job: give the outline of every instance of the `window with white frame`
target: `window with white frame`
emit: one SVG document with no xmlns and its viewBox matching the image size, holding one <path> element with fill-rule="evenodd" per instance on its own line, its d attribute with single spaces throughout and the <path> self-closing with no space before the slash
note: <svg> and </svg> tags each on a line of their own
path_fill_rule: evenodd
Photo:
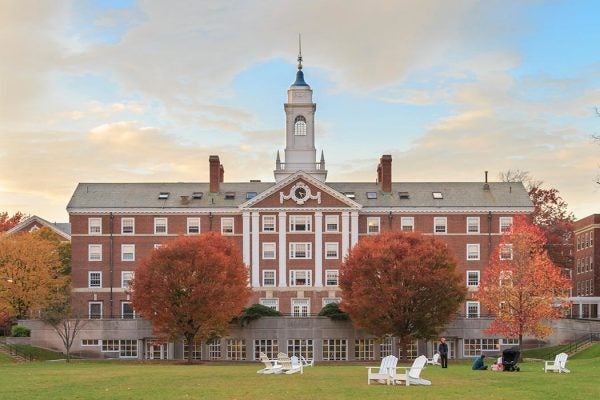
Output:
<svg viewBox="0 0 600 400">
<path fill-rule="evenodd" d="M 221 358 L 221 344 L 220 339 L 214 339 L 207 342 L 208 346 L 209 360 L 217 360 Z"/>
<path fill-rule="evenodd" d="M 480 303 L 477 301 L 467 301 L 466 304 L 466 318 L 479 318 L 480 316 Z"/>
<path fill-rule="evenodd" d="M 287 355 L 294 355 L 298 357 L 302 356 L 307 359 L 313 359 L 313 355 L 314 351 L 313 346 L 313 339 L 287 339 Z"/>
<path fill-rule="evenodd" d="M 467 244 L 466 247 L 467 256 L 467 260 L 480 260 L 480 244 Z"/>
<path fill-rule="evenodd" d="M 355 359 L 364 361 L 369 360 L 374 360 L 374 339 L 355 339 Z"/>
<path fill-rule="evenodd" d="M 347 361 L 347 339 L 324 339 L 322 353 L 324 361 Z"/>
<path fill-rule="evenodd" d="M 300 115 L 295 118 L 294 129 L 294 135 L 297 136 L 306 136 L 307 129 L 307 125 L 305 117 L 301 115 Z"/>
<path fill-rule="evenodd" d="M 291 242 L 289 245 L 289 259 L 312 259 L 312 243 L 307 243 Z"/>
<path fill-rule="evenodd" d="M 309 232 L 312 230 L 311 225 L 311 216 L 305 215 L 293 215 L 289 217 L 289 232 Z"/>
<path fill-rule="evenodd" d="M 102 245 L 100 244 L 89 244 L 88 247 L 88 261 L 102 261 Z"/>
<path fill-rule="evenodd" d="M 101 288 L 102 286 L 102 272 L 98 271 L 92 271 L 88 272 L 88 287 L 91 288 Z"/>
<path fill-rule="evenodd" d="M 406 344 L 406 349 L 406 359 L 413 360 L 417 358 L 418 354 L 418 341 L 415 339 Z M 404 347 L 401 342 L 400 344 L 399 342 L 399 355 L 401 358 L 402 354 L 402 347 Z"/>
<path fill-rule="evenodd" d="M 480 282 L 480 271 L 478 270 L 468 270 L 467 272 L 466 270 L 467 280 L 467 287 L 478 287 Z"/>
<path fill-rule="evenodd" d="M 447 217 L 434 217 L 434 234 L 443 234 L 447 233 Z"/>
<path fill-rule="evenodd" d="M 393 343 L 394 339 L 390 336 L 385 336 L 387 337 L 382 338 L 380 342 L 380 358 L 384 359 L 383 358 L 390 355 L 393 355 Z"/>
<path fill-rule="evenodd" d="M 368 217 L 367 220 L 367 234 L 379 234 L 380 232 L 380 217 Z"/>
<path fill-rule="evenodd" d="M 91 235 L 101 235 L 102 233 L 102 219 L 100 218 L 88 218 L 88 234 Z"/>
<path fill-rule="evenodd" d="M 512 260 L 513 256 L 512 248 L 512 244 L 501 244 L 500 246 L 499 259 L 502 260 Z"/>
<path fill-rule="evenodd" d="M 338 250 L 339 252 L 339 244 L 336 242 L 329 242 L 325 243 L 325 258 L 328 259 L 338 259 L 339 257 Z"/>
<path fill-rule="evenodd" d="M 265 232 L 276 232 L 276 216 L 274 215 L 265 215 L 263 216 L 262 217 L 262 231 Z"/>
<path fill-rule="evenodd" d="M 102 319 L 103 312 L 103 306 L 102 302 L 89 302 L 88 305 L 88 309 L 89 319 Z"/>
<path fill-rule="evenodd" d="M 230 360 L 238 360 L 238 361 L 246 359 L 246 347 L 244 339 L 227 339 L 227 359 Z"/>
<path fill-rule="evenodd" d="M 290 286 L 312 286 L 312 270 L 290 270 Z"/>
<path fill-rule="evenodd" d="M 100 344 L 101 344 L 99 339 L 82 339 L 81 342 L 81 346 L 100 346 Z"/>
<path fill-rule="evenodd" d="M 338 304 L 341 302 L 341 298 L 323 298 L 322 303 L 323 308 L 329 304 L 335 303 Z"/>
<path fill-rule="evenodd" d="M 133 244 L 122 244 L 121 247 L 121 260 L 125 262 L 128 261 L 135 261 L 135 245 Z"/>
<path fill-rule="evenodd" d="M 310 315 L 310 300 L 308 299 L 292 299 L 291 306 L 292 310 L 292 316 L 295 317 L 306 317 Z"/>
<path fill-rule="evenodd" d="M 510 231 L 510 227 L 511 227 L 513 222 L 513 218 L 511 217 L 500 217 L 499 220 L 499 229 L 500 233 L 502 233 Z"/>
<path fill-rule="evenodd" d="M 221 234 L 226 235 L 230 235 L 234 234 L 234 218 L 230 217 L 222 217 L 221 220 Z"/>
<path fill-rule="evenodd" d="M 121 233 L 125 235 L 131 235 L 135 233 L 135 222 L 134 218 L 128 217 L 126 218 L 121 218 Z"/>
<path fill-rule="evenodd" d="M 132 271 L 122 271 L 121 274 L 121 287 L 124 288 L 130 288 L 131 282 L 133 280 L 134 276 L 134 272 Z"/>
<path fill-rule="evenodd" d="M 119 350 L 119 340 L 117 339 L 103 339 L 102 342 L 101 352 L 118 352 Z"/>
<path fill-rule="evenodd" d="M 202 358 L 202 344 L 200 341 L 196 342 L 196 341 L 192 342 L 190 346 L 186 340 L 185 339 L 183 342 L 183 357 L 184 359 L 188 359 L 190 354 L 189 353 L 191 350 L 191 358 L 197 360 L 201 360 Z"/>
<path fill-rule="evenodd" d="M 325 218 L 325 231 L 328 232 L 338 232 L 339 230 L 339 216 L 337 215 L 326 215 Z"/>
<path fill-rule="evenodd" d="M 190 235 L 196 235 L 200 233 L 200 218 L 198 217 L 189 217 L 191 218 L 187 218 L 187 233 Z"/>
<path fill-rule="evenodd" d="M 276 270 L 263 270 L 262 273 L 262 281 L 263 285 L 261 286 L 275 286 L 276 280 Z"/>
<path fill-rule="evenodd" d="M 260 360 L 260 353 L 264 353 L 269 359 L 277 359 L 279 350 L 278 343 L 278 339 L 254 339 L 254 360 Z"/>
<path fill-rule="evenodd" d="M 135 313 L 133 309 L 132 304 L 131 302 L 121 302 L 121 318 L 124 319 L 134 319 L 135 317 Z"/>
<path fill-rule="evenodd" d="M 261 298 L 259 301 L 260 304 L 266 307 L 268 307 L 276 311 L 279 311 L 279 299 L 277 298 Z"/>
<path fill-rule="evenodd" d="M 325 271 L 326 275 L 326 286 L 338 286 L 339 284 L 339 270 L 327 270 Z"/>
<path fill-rule="evenodd" d="M 473 234 L 476 233 L 480 233 L 480 218 L 478 217 L 467 217 L 467 233 Z"/>
<path fill-rule="evenodd" d="M 167 218 L 154 218 L 154 234 L 167 234 L 168 232 L 168 222 Z"/>
<path fill-rule="evenodd" d="M 119 355 L 120 358 L 138 358 L 138 341 L 135 339 L 124 339 L 119 341 L 120 354 Z"/>
<path fill-rule="evenodd" d="M 496 351 L 499 344 L 498 339 L 491 339 L 487 338 L 483 339 L 479 338 L 465 338 L 463 341 L 463 355 L 467 357 L 477 357 L 481 355 L 482 351 Z"/>
<path fill-rule="evenodd" d="M 511 270 L 503 270 L 505 271 L 500 271 L 499 276 L 499 286 L 503 286 L 512 287 L 513 283 L 512 279 L 513 275 Z"/>
<path fill-rule="evenodd" d="M 275 259 L 276 257 L 276 244 L 271 242 L 267 243 L 266 242 L 262 244 L 262 258 L 265 259 Z"/>
<path fill-rule="evenodd" d="M 414 217 L 401 217 L 401 230 L 404 231 L 414 231 Z"/>
<path fill-rule="evenodd" d="M 154 248 L 155 250 L 159 249 L 163 247 L 163 244 L 154 244 Z"/>
<path fill-rule="evenodd" d="M 519 345 L 519 339 L 517 338 L 501 338 L 500 340 L 500 344 L 503 345 Z"/>
</svg>

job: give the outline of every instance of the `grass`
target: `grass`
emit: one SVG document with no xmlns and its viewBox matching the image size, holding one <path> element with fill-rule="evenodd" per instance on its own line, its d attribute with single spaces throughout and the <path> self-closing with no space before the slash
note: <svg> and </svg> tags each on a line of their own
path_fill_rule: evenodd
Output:
<svg viewBox="0 0 600 400">
<path fill-rule="evenodd" d="M 190 365 L 157 362 L 77 361 L 69 364 L 62 362 L 47 362 L 16 364 L 0 364 L 0 399 L 161 399 L 278 399 L 289 396 L 295 400 L 314 399 L 401 399 L 457 399 L 484 398 L 488 400 L 497 400 L 509 398 L 535 400 L 566 398 L 574 400 L 595 398 L 600 390 L 600 383 L 597 378 L 600 374 L 599 345 L 583 353 L 578 359 L 569 360 L 570 374 L 544 373 L 542 362 L 520 363 L 521 372 L 470 371 L 470 361 L 451 362 L 448 369 L 429 367 L 422 373 L 423 377 L 432 381 L 432 386 L 403 386 L 367 385 L 365 365 L 319 365 L 306 369 L 303 375 L 258 375 L 259 363 L 209 363 Z"/>
<path fill-rule="evenodd" d="M 0 353 L 0 365 L 9 363 L 13 363 L 12 362 L 11 358 L 6 355 L 2 353 Z"/>
<path fill-rule="evenodd" d="M 65 358 L 64 354 L 28 345 L 17 344 L 9 346 L 16 349 L 19 355 L 25 355 L 25 358 L 32 358 L 36 360 L 42 361 L 53 360 L 57 360 Z"/>
</svg>

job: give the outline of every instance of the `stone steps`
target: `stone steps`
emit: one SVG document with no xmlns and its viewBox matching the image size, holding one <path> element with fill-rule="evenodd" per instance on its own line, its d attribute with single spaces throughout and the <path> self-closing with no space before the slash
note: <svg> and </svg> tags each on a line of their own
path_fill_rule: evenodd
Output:
<svg viewBox="0 0 600 400">
<path fill-rule="evenodd" d="M 28 360 L 23 357 L 19 355 L 12 354 L 5 344 L 1 343 L 0 344 L 0 353 L 6 354 L 9 357 L 14 361 L 12 362 L 20 363 L 27 362 L 30 360 Z"/>
</svg>

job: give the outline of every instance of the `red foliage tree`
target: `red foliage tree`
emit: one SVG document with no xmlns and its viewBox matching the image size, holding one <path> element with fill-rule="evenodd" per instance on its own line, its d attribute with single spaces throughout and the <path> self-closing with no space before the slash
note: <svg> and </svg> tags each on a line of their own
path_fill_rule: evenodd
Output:
<svg viewBox="0 0 600 400">
<path fill-rule="evenodd" d="M 407 355 L 406 346 L 413 338 L 428 338 L 439 333 L 447 323 L 451 321 L 466 296 L 466 289 L 462 277 L 456 272 L 456 261 L 445 245 L 434 238 L 411 233 L 399 232 L 388 232 L 362 239 L 352 250 L 340 269 L 340 286 L 343 298 L 341 308 L 348 313 L 354 324 L 378 336 L 389 334 L 399 337 L 403 350 L 402 354 Z"/>
<path fill-rule="evenodd" d="M 135 310 L 152 323 L 154 333 L 159 337 L 170 340 L 178 340 L 183 337 L 190 345 L 196 340 L 205 340 L 225 333 L 232 318 L 239 314 L 249 298 L 247 267 L 243 264 L 239 249 L 230 241 L 213 232 L 194 237 L 182 237 L 153 252 L 150 258 L 138 269 L 132 284 L 132 301 Z M 189 351 L 188 363 L 192 361 L 192 352 Z"/>
<path fill-rule="evenodd" d="M 13 216 L 9 216 L 8 212 L 0 212 L 0 232 L 8 231 L 10 229 L 15 226 L 19 223 L 25 218 L 24 214 L 20 212 L 16 212 Z"/>
<path fill-rule="evenodd" d="M 496 318 L 486 332 L 512 338 L 518 337 L 521 345 L 523 335 L 531 335 L 540 338 L 547 337 L 553 330 L 543 322 L 561 317 L 562 309 L 568 306 L 567 298 L 570 282 L 561 271 L 550 259 L 544 247 L 546 239 L 542 229 L 527 222 L 526 216 L 516 216 L 510 231 L 503 234 L 502 241 L 492 254 L 489 266 L 483 273 L 479 289 L 475 296 L 488 310 L 495 314 Z"/>
</svg>

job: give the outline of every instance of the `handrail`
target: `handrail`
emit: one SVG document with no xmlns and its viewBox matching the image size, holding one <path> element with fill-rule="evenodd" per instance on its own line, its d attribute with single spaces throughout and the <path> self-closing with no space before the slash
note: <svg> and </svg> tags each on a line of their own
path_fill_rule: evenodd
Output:
<svg viewBox="0 0 600 400">
<path fill-rule="evenodd" d="M 34 361 L 35 359 L 31 353 L 24 352 L 19 350 L 17 345 L 10 344 L 6 344 L 4 345 L 5 347 L 11 355 L 14 355 L 20 357 L 27 361 Z"/>
<path fill-rule="evenodd" d="M 559 354 L 563 352 L 569 354 L 578 351 L 582 347 L 587 344 L 595 342 L 600 341 L 600 333 L 596 332 L 583 335 L 578 339 L 574 341 L 568 343 L 562 346 L 557 350 L 550 352 L 543 356 L 545 359 L 550 360 L 554 358 Z"/>
</svg>

